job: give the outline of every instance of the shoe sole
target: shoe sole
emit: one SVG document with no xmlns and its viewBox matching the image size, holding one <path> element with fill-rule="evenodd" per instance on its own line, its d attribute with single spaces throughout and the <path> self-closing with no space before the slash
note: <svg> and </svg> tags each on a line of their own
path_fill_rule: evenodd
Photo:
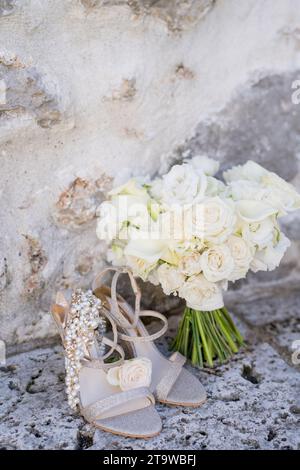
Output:
<svg viewBox="0 0 300 470">
<path fill-rule="evenodd" d="M 159 435 L 162 429 L 159 431 L 150 435 L 145 435 L 131 434 L 123 433 L 120 431 L 114 431 L 104 427 L 97 425 L 93 423 L 88 423 L 91 424 L 96 428 L 114 435 L 118 435 L 124 437 L 134 438 L 143 439 L 149 439 L 158 435 Z"/>
<path fill-rule="evenodd" d="M 197 408 L 202 406 L 207 400 L 207 398 L 206 398 L 200 402 L 194 404 L 188 403 L 178 402 L 174 402 L 158 400 L 156 400 L 160 403 L 174 407 L 179 406 L 194 408 Z"/>
</svg>

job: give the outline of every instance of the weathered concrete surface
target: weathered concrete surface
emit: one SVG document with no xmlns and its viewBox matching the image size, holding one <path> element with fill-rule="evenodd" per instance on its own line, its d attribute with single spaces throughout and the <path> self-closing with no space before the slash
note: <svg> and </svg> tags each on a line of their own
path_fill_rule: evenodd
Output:
<svg viewBox="0 0 300 470">
<path fill-rule="evenodd" d="M 0 368 L 0 448 L 13 449 L 194 449 L 300 449 L 300 436 L 299 367 L 291 362 L 291 327 L 281 315 L 273 323 L 273 327 L 278 329 L 281 351 L 274 349 L 269 343 L 271 337 L 279 339 L 275 332 L 261 328 L 255 330 L 237 317 L 236 320 L 247 341 L 247 346 L 228 363 L 213 370 L 197 370 L 190 367 L 207 389 L 208 402 L 198 409 L 176 407 L 156 406 L 163 420 L 163 429 L 160 435 L 150 440 L 129 439 L 102 432 L 84 423 L 83 419 L 73 414 L 68 407 L 64 391 L 64 370 L 62 350 L 60 346 L 49 349 L 39 349 L 8 358 L 7 366 Z M 165 338 L 159 342 L 159 347 L 167 353 L 167 343 L 174 334 L 179 317 L 174 315 L 170 320 L 170 328 Z M 253 302 L 246 307 L 260 316 L 260 305 Z M 299 299 L 294 298 L 294 302 L 299 306 Z M 286 339 L 285 345 L 282 340 L 284 334 Z"/>
<path fill-rule="evenodd" d="M 185 0 L 113 0 L 0 0 L 0 254 L 0 337 L 10 345 L 43 341 L 55 333 L 48 313 L 53 291 L 61 287 L 88 286 L 96 273 L 103 265 L 106 247 L 95 238 L 95 209 L 113 184 L 136 174 L 151 175 L 164 171 L 185 153 L 205 152 L 221 161 L 223 167 L 252 158 L 294 182 L 299 187 L 299 121 L 300 105 L 291 103 L 292 81 L 299 78 L 300 63 L 299 44 L 300 0 L 243 0 Z M 279 271 L 251 279 L 256 294 L 265 295 L 269 283 L 296 281 L 299 277 L 299 217 L 286 222 L 294 243 Z M 177 307 L 174 300 L 163 300 L 160 291 L 148 288 L 145 292 L 154 306 L 166 311 Z M 242 284 L 243 294 L 248 298 L 247 285 Z M 231 292 L 240 299 L 241 293 Z"/>
</svg>

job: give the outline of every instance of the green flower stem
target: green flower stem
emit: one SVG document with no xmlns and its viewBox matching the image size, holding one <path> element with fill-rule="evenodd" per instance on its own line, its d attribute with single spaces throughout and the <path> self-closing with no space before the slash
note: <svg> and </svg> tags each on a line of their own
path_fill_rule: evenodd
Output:
<svg viewBox="0 0 300 470">
<path fill-rule="evenodd" d="M 191 360 L 192 364 L 201 367 L 205 364 L 210 367 L 214 367 L 214 361 L 218 361 L 222 363 L 229 359 L 239 348 L 243 343 L 243 339 L 226 308 L 217 309 L 209 312 L 203 311 L 199 311 L 186 307 L 175 338 L 171 347 L 172 349 L 180 352 Z"/>
<path fill-rule="evenodd" d="M 239 350 L 238 349 L 231 337 L 230 332 L 230 331 L 226 326 L 223 321 L 222 316 L 222 312 L 219 311 L 219 309 L 216 313 L 218 320 L 220 328 L 224 334 L 224 335 L 227 340 L 228 344 L 233 352 L 235 353 Z"/>
<path fill-rule="evenodd" d="M 225 307 L 223 307 L 222 311 L 224 315 L 224 318 L 230 326 L 240 346 L 243 345 L 243 338 L 239 331 L 235 325 L 229 313 Z"/>
<path fill-rule="evenodd" d="M 210 351 L 208 346 L 206 336 L 204 332 L 202 320 L 203 322 L 204 318 L 200 315 L 196 315 L 196 323 L 198 327 L 199 331 L 199 333 L 203 346 L 203 348 L 207 363 L 211 368 L 213 365 L 213 359 Z"/>
<path fill-rule="evenodd" d="M 201 368 L 202 366 L 203 368 L 203 361 L 202 348 L 200 342 L 199 332 L 198 331 L 196 322 L 195 313 L 196 312 L 192 311 L 192 326 L 193 350 L 192 361 L 193 365 L 199 364 Z"/>
</svg>

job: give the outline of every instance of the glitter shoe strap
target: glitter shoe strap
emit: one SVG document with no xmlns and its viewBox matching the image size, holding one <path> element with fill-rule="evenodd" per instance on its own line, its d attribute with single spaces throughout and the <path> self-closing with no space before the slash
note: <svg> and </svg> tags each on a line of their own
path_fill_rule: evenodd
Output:
<svg viewBox="0 0 300 470">
<path fill-rule="evenodd" d="M 158 384 L 155 391 L 156 397 L 161 401 L 165 401 L 167 398 L 171 390 L 180 374 L 183 367 L 187 359 L 177 351 L 170 356 L 169 360 L 171 363 L 167 370 L 165 374 Z"/>
<path fill-rule="evenodd" d="M 114 272 L 110 290 L 111 296 L 111 310 L 110 314 L 121 330 L 136 330 L 140 317 L 147 316 L 157 318 L 163 321 L 163 327 L 157 332 L 151 335 L 146 332 L 145 334 L 133 335 L 128 335 L 123 333 L 119 333 L 119 338 L 126 341 L 133 342 L 150 342 L 155 340 L 165 334 L 168 328 L 168 321 L 166 317 L 159 312 L 148 310 L 140 311 L 141 292 L 138 286 L 131 270 L 127 268 L 122 268 L 108 267 L 101 272 L 95 279 L 93 286 L 93 291 L 100 287 L 103 276 L 110 271 Z M 132 288 L 135 295 L 135 308 L 133 312 L 128 312 L 126 317 L 120 308 L 120 302 L 118 301 L 117 290 L 117 284 L 120 274 L 126 274 L 129 276 Z"/>
<path fill-rule="evenodd" d="M 158 331 L 152 334 L 148 334 L 137 336 L 133 336 L 127 335 L 123 333 L 119 333 L 119 338 L 126 341 L 133 342 L 151 342 L 159 338 L 165 334 L 168 329 L 168 321 L 166 317 L 162 314 L 159 312 L 154 311 L 150 310 L 142 310 L 139 315 L 141 317 L 149 317 L 159 319 L 163 321 L 163 327 Z"/>
<path fill-rule="evenodd" d="M 95 279 L 93 285 L 93 291 L 100 287 L 102 283 L 102 278 L 109 272 L 114 272 L 113 278 L 111 284 L 111 295 L 112 309 L 111 313 L 112 315 L 119 325 L 126 329 L 135 329 L 139 320 L 140 308 L 141 292 L 139 288 L 131 270 L 126 268 L 122 268 L 108 267 L 103 270 Z M 122 314 L 119 307 L 119 303 L 117 297 L 117 284 L 120 274 L 127 274 L 130 280 L 131 286 L 135 296 L 135 302 L 134 317 L 130 323 Z"/>
<path fill-rule="evenodd" d="M 124 405 L 128 404 L 128 402 L 134 402 L 136 407 L 131 408 L 131 411 L 135 411 L 141 408 L 141 407 L 145 407 L 145 402 L 138 399 L 144 398 L 147 400 L 146 403 L 149 406 L 154 404 L 155 402 L 154 396 L 152 394 L 146 387 L 138 387 L 140 388 L 133 389 L 119 393 L 116 393 L 106 398 L 97 401 L 85 407 L 81 408 L 81 412 L 84 417 L 88 422 L 92 423 L 99 419 L 108 418 L 114 416 L 118 416 L 127 412 L 122 411 L 117 414 L 115 408 Z"/>
</svg>

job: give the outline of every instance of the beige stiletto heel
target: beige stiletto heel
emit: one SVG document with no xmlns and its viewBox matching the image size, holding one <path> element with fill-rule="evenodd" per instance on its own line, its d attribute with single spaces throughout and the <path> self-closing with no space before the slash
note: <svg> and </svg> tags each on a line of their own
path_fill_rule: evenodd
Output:
<svg viewBox="0 0 300 470">
<path fill-rule="evenodd" d="M 186 358 L 177 352 L 173 353 L 168 359 L 160 353 L 153 341 L 163 335 L 169 326 L 166 317 L 158 312 L 148 310 L 140 311 L 140 300 L 141 294 L 133 275 L 129 269 L 106 268 L 100 273 L 95 280 L 93 286 L 93 292 L 99 298 L 110 308 L 111 314 L 119 329 L 119 338 L 129 342 L 132 346 L 134 355 L 146 357 L 151 360 L 153 369 L 150 390 L 154 393 L 157 400 L 165 404 L 195 407 L 201 406 L 206 400 L 206 393 L 204 388 L 197 378 L 193 376 L 190 372 L 183 368 Z M 135 294 L 135 310 L 120 296 L 116 293 L 118 277 L 123 273 L 129 276 L 132 288 Z M 164 325 L 161 330 L 154 334 L 150 335 L 142 322 L 140 318 L 146 316 L 162 320 Z M 110 271 L 114 272 L 110 289 L 106 286 L 102 285 L 101 281 L 104 275 Z"/>
<path fill-rule="evenodd" d="M 154 406 L 155 400 L 147 386 L 139 386 L 142 382 L 144 369 L 148 367 L 147 363 L 133 359 L 128 365 L 128 361 L 124 361 L 124 351 L 117 343 L 118 335 L 116 325 L 109 313 L 91 291 L 85 292 L 78 290 L 72 296 L 70 304 L 62 293 L 58 293 L 55 303 L 52 307 L 52 314 L 58 328 L 63 343 L 66 360 L 66 389 L 69 403 L 73 410 L 78 409 L 84 418 L 99 429 L 118 435 L 142 438 L 147 438 L 157 435 L 161 429 L 161 420 Z M 104 336 L 105 320 L 109 321 L 112 325 L 113 337 L 112 341 Z M 115 352 L 119 353 L 120 359 L 114 362 L 104 362 L 112 359 Z M 115 382 L 121 373 L 123 381 Z M 108 345 L 109 351 L 104 353 Z M 111 376 L 115 377 L 112 382 Z"/>
</svg>

